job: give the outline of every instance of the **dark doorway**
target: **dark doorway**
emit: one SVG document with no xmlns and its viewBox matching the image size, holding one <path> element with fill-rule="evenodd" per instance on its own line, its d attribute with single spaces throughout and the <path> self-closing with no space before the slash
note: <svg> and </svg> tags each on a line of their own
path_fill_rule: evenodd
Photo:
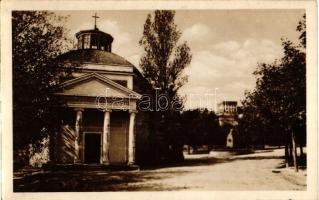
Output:
<svg viewBox="0 0 319 200">
<path fill-rule="evenodd" d="M 101 149 L 100 150 L 101 144 L 101 134 L 97 133 L 89 133 L 85 134 L 85 148 L 84 157 L 85 163 L 100 163 L 100 159 Z"/>
</svg>

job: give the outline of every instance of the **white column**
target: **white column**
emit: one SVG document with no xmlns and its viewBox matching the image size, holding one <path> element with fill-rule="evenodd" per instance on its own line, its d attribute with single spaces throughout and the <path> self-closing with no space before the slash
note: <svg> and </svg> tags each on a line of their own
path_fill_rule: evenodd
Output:
<svg viewBox="0 0 319 200">
<path fill-rule="evenodd" d="M 101 159 L 102 164 L 109 164 L 109 150 L 110 126 L 110 110 L 105 110 L 104 113 L 103 133 L 102 139 L 103 137 L 102 148 L 102 161 Z"/>
<path fill-rule="evenodd" d="M 80 156 L 79 150 L 80 138 L 80 134 L 82 127 L 82 112 L 85 110 L 81 108 L 77 108 L 73 110 L 77 111 L 76 112 L 75 130 L 75 156 L 74 161 L 75 163 L 79 163 L 81 161 Z"/>
<path fill-rule="evenodd" d="M 128 164 L 134 164 L 135 160 L 135 138 L 134 129 L 135 119 L 135 115 L 136 111 L 130 111 L 130 120 L 129 127 L 128 148 Z"/>
</svg>

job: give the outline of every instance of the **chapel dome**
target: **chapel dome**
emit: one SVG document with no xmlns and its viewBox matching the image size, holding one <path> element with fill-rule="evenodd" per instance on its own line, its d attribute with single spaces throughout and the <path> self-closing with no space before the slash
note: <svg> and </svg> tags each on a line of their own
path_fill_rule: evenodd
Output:
<svg viewBox="0 0 319 200">
<path fill-rule="evenodd" d="M 112 47 L 113 37 L 109 34 L 99 30 L 96 25 L 96 19 L 99 18 L 96 14 L 92 16 L 95 20 L 94 28 L 87 30 L 82 30 L 76 33 L 75 35 L 77 39 L 77 50 L 72 50 L 59 56 L 58 59 L 63 62 L 79 63 L 102 64 L 106 65 L 127 66 L 134 66 L 122 57 L 113 53 L 112 52 Z"/>
<path fill-rule="evenodd" d="M 63 62 L 80 63 L 102 64 L 106 65 L 123 66 L 133 66 L 133 65 L 122 57 L 113 53 L 104 50 L 92 49 L 78 49 L 76 50 L 72 50 L 59 56 L 59 60 Z"/>
<path fill-rule="evenodd" d="M 77 39 L 77 48 L 80 49 L 95 49 L 102 50 L 110 52 L 112 51 L 112 46 L 113 38 L 110 34 L 100 31 L 98 28 L 94 27 L 96 28 L 89 30 L 84 30 L 80 31 L 75 35 Z"/>
</svg>

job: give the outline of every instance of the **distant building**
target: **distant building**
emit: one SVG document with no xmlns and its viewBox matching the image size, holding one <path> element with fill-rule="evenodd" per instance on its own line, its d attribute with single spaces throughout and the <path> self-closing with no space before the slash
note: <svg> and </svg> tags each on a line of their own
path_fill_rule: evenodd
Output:
<svg viewBox="0 0 319 200">
<path fill-rule="evenodd" d="M 238 121 L 238 117 L 240 109 L 238 105 L 237 101 L 223 101 L 217 105 L 217 114 L 219 121 L 220 126 L 224 129 L 225 133 L 226 141 L 226 147 L 230 148 L 234 148 L 239 147 L 241 143 L 241 139 L 239 134 L 237 131 Z"/>
<path fill-rule="evenodd" d="M 217 115 L 219 119 L 219 123 L 221 127 L 222 126 L 226 124 L 228 124 L 232 126 L 237 126 L 238 124 L 238 120 L 237 122 L 238 116 L 237 107 L 238 109 L 237 101 L 223 101 L 217 105 Z"/>
</svg>

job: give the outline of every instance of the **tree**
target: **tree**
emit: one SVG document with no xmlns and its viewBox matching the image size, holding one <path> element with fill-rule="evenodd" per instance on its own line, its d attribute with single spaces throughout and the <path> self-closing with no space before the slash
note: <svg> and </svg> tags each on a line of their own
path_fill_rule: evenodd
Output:
<svg viewBox="0 0 319 200">
<path fill-rule="evenodd" d="M 57 98 L 54 94 L 58 89 L 58 85 L 61 79 L 65 78 L 70 73 L 61 73 L 60 65 L 55 58 L 68 48 L 69 41 L 66 36 L 66 31 L 63 25 L 66 19 L 65 17 L 57 17 L 53 12 L 39 11 L 13 11 L 12 17 L 13 77 L 13 132 L 14 150 L 26 148 L 31 143 L 36 149 L 40 145 L 39 141 L 43 138 L 55 132 L 57 128 L 57 114 L 56 107 L 60 104 Z"/>
<path fill-rule="evenodd" d="M 145 52 L 140 61 L 140 65 L 144 76 L 147 79 L 154 91 L 151 95 L 153 100 L 155 100 L 152 105 L 152 110 L 161 111 L 153 113 L 153 125 L 164 137 L 166 148 L 171 149 L 180 149 L 174 147 L 179 146 L 183 143 L 177 134 L 180 132 L 176 127 L 180 127 L 180 124 L 177 120 L 179 116 L 179 112 L 182 108 L 182 99 L 177 92 L 187 81 L 187 76 L 183 75 L 183 71 L 191 61 L 191 57 L 190 49 L 186 42 L 179 43 L 181 33 L 174 22 L 175 12 L 168 10 L 156 10 L 153 15 L 149 14 L 145 22 L 144 27 L 143 35 L 139 43 L 143 47 Z M 157 101 L 156 96 L 160 95 L 166 96 Z M 166 151 L 171 155 L 178 154 L 180 153 Z M 159 107 L 163 109 L 155 109 Z"/>
<path fill-rule="evenodd" d="M 280 60 L 276 60 L 274 63 L 270 64 L 263 63 L 259 64 L 257 69 L 254 73 L 257 77 L 256 87 L 254 91 L 246 93 L 246 98 L 243 102 L 244 112 L 244 122 L 246 125 L 245 130 L 253 132 L 257 130 L 265 135 L 266 134 L 279 134 L 284 138 L 286 147 L 285 153 L 287 162 L 289 161 L 288 146 L 290 146 L 294 155 L 296 151 L 292 147 L 296 142 L 296 138 L 300 139 L 305 136 L 305 129 L 299 127 L 305 127 L 306 99 L 306 55 L 305 51 L 306 45 L 306 30 L 305 15 L 299 23 L 296 30 L 300 32 L 300 43 L 295 45 L 287 39 L 282 39 L 282 44 L 284 55 Z M 297 160 L 295 155 L 294 157 L 295 165 L 297 170 Z"/>
<path fill-rule="evenodd" d="M 193 110 L 188 110 L 184 111 L 181 115 L 181 124 L 183 132 L 187 138 L 185 140 L 186 144 L 193 146 L 200 145 L 224 144 L 225 137 L 220 130 L 219 123 L 217 115 L 213 112 L 206 109 L 203 110 L 197 109 Z"/>
<path fill-rule="evenodd" d="M 142 57 L 140 63 L 141 69 L 142 67 L 144 77 L 149 81 L 154 88 L 158 88 L 162 94 L 166 94 L 169 98 L 171 100 L 178 97 L 177 90 L 182 87 L 187 80 L 187 76 L 182 74 L 184 69 L 191 61 L 191 57 L 190 49 L 186 42 L 178 45 L 178 40 L 180 39 L 181 33 L 177 28 L 177 26 L 174 22 L 175 11 L 161 10 L 163 11 L 156 10 L 154 14 L 154 20 L 150 14 L 147 17 L 144 27 L 143 36 L 139 43 L 144 47 L 145 53 Z"/>
</svg>

